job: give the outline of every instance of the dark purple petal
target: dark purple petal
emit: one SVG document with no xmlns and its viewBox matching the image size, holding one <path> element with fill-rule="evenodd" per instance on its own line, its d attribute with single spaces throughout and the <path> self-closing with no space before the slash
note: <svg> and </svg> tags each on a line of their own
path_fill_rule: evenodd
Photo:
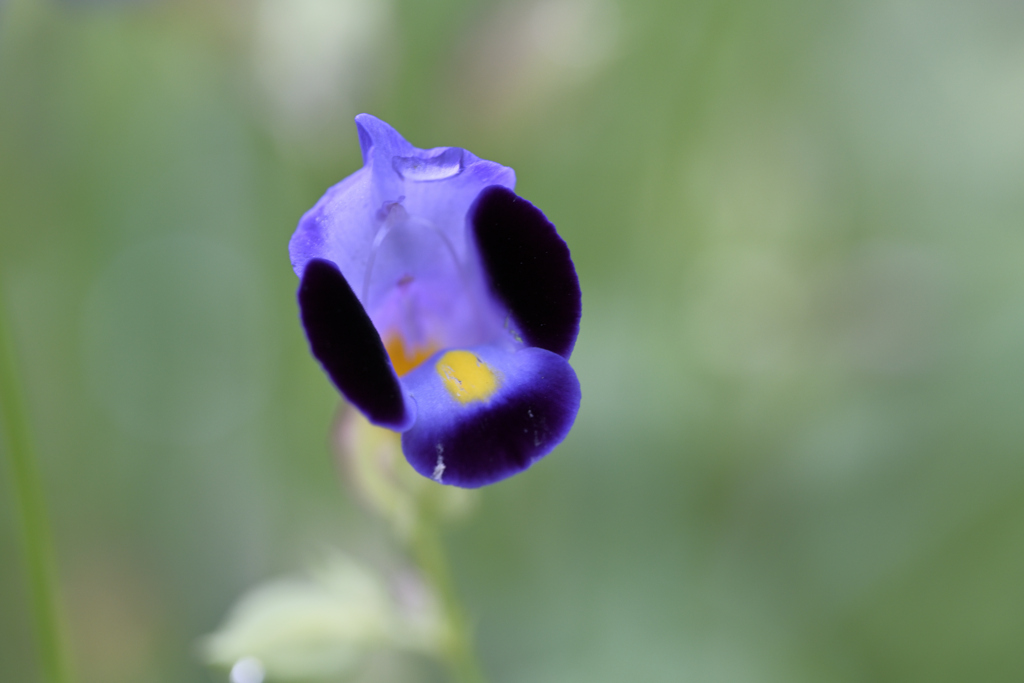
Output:
<svg viewBox="0 0 1024 683">
<path fill-rule="evenodd" d="M 580 406 L 580 387 L 574 371 L 560 355 L 538 348 L 521 348 L 516 351 L 489 345 L 437 355 L 401 380 L 416 401 L 417 422 L 402 437 L 403 451 L 416 472 L 445 484 L 473 488 L 496 482 L 526 469 L 556 447 L 569 432 Z M 458 399 L 444 379 L 445 363 L 450 353 L 465 354 L 495 380 L 493 386 L 485 390 L 472 387 L 472 378 L 466 383 L 471 396 Z"/>
<path fill-rule="evenodd" d="M 301 280 L 298 296 L 301 318 L 313 353 L 338 389 L 375 424 L 400 431 L 409 427 L 414 417 L 377 330 L 346 280 L 333 262 L 315 258 L 308 262 Z"/>
<path fill-rule="evenodd" d="M 581 312 L 581 292 L 568 247 L 541 211 L 505 187 L 493 186 L 483 190 L 469 212 L 469 221 L 482 262 L 494 293 L 508 308 L 525 342 L 569 358 L 578 335 Z"/>
</svg>

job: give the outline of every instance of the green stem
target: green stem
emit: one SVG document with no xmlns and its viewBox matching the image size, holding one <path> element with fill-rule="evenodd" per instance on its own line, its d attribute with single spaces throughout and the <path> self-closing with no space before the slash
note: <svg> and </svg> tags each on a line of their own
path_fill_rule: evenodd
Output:
<svg viewBox="0 0 1024 683">
<path fill-rule="evenodd" d="M 438 596 L 447 630 L 443 648 L 444 657 L 453 679 L 458 683 L 484 683 L 485 679 L 475 656 L 472 631 L 457 596 L 439 530 L 436 515 L 429 505 L 421 505 L 420 515 L 411 542 L 413 554 L 426 578 Z"/>
<path fill-rule="evenodd" d="M 2 290 L 0 290 L 0 431 L 0 438 L 4 438 L 12 467 L 15 502 L 22 528 L 23 551 L 43 681 L 50 683 L 66 683 L 71 680 L 64 648 L 58 605 L 52 545 L 43 491 L 31 440 L 27 417 L 18 380 L 13 345 L 6 323 Z"/>
</svg>

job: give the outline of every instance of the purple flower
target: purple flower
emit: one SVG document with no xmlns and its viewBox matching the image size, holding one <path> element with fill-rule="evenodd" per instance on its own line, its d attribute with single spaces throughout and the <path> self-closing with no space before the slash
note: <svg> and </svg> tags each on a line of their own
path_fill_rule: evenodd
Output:
<svg viewBox="0 0 1024 683">
<path fill-rule="evenodd" d="M 581 403 L 579 383 L 568 362 L 578 333 L 582 298 L 568 247 L 542 212 L 513 192 L 515 172 L 458 148 L 417 149 L 381 120 L 364 113 L 355 118 L 365 166 L 333 187 L 302 217 L 289 245 L 292 264 L 301 281 L 298 294 L 301 317 L 312 351 L 339 390 L 373 423 L 401 432 L 403 453 L 417 472 L 445 484 L 472 488 L 493 483 L 528 468 L 566 438 Z"/>
</svg>

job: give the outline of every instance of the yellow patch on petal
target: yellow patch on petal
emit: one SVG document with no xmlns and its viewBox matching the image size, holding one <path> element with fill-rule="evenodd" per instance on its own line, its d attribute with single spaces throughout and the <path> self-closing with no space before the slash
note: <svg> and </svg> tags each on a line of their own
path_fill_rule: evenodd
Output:
<svg viewBox="0 0 1024 683">
<path fill-rule="evenodd" d="M 385 345 L 385 349 L 398 376 L 403 376 L 417 367 L 431 356 L 438 348 L 432 344 L 414 348 L 410 351 L 406 349 L 402 336 L 396 335 L 389 338 Z"/>
<path fill-rule="evenodd" d="M 456 400 L 463 404 L 475 401 L 485 401 L 492 397 L 500 385 L 500 377 L 498 373 L 472 353 L 463 349 L 446 352 L 436 363 L 435 368 L 446 388 Z"/>
</svg>

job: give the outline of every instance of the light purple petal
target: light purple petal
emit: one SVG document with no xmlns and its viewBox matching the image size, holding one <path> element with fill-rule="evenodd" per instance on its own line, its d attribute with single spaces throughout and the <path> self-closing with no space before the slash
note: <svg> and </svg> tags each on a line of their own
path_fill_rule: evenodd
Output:
<svg viewBox="0 0 1024 683">
<path fill-rule="evenodd" d="M 468 210 L 482 190 L 490 185 L 514 186 L 515 178 L 512 169 L 481 159 L 461 148 L 440 147 L 426 150 L 416 149 L 388 124 L 365 113 L 356 118 L 365 167 L 332 188 L 301 220 L 289 246 L 293 267 L 300 277 L 309 259 L 322 258 L 336 263 L 385 340 L 399 335 L 408 346 L 434 348 L 476 345 L 502 334 L 503 314 L 489 295 L 471 249 L 466 220 Z"/>
<path fill-rule="evenodd" d="M 448 239 L 458 258 L 464 259 L 467 246 L 465 223 L 466 214 L 478 194 L 487 186 L 498 185 L 514 189 L 515 175 L 512 169 L 493 162 L 479 159 L 469 151 L 456 147 L 417 148 L 408 143 L 394 128 L 367 113 L 356 117 L 365 166 L 371 168 L 374 197 L 379 208 L 391 203 L 400 203 L 410 217 L 426 222 Z"/>
<path fill-rule="evenodd" d="M 350 283 L 362 282 L 365 265 L 369 259 L 378 222 L 374 217 L 375 209 L 372 197 L 373 189 L 369 171 L 363 168 L 329 189 L 313 207 L 302 216 L 289 244 L 289 252 L 294 271 L 301 278 L 310 259 L 321 258 L 336 263 Z"/>
</svg>

